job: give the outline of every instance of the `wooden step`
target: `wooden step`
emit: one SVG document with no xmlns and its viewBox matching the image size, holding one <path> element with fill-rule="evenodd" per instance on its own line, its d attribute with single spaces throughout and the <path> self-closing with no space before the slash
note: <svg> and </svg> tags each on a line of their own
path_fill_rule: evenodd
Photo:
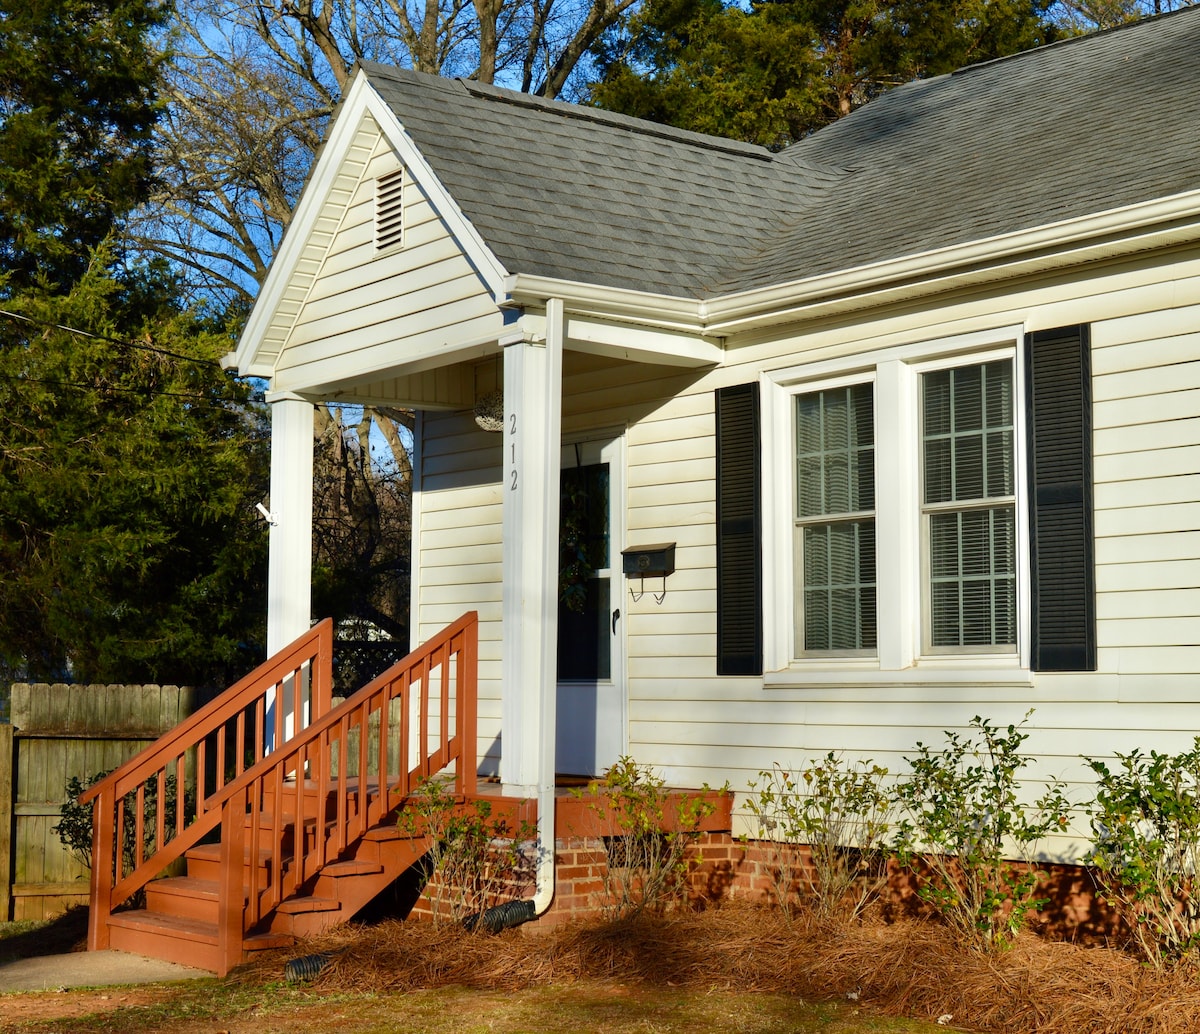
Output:
<svg viewBox="0 0 1200 1034">
<path fill-rule="evenodd" d="M 203 880 L 218 881 L 221 875 L 220 864 L 221 844 L 203 844 L 188 850 L 185 854 L 188 876 Z M 260 881 L 261 885 L 268 885 L 272 852 L 265 848 L 259 848 L 257 852 L 257 865 L 264 870 L 263 877 Z M 244 864 L 249 864 L 253 856 L 248 846 L 245 856 Z"/>
<path fill-rule="evenodd" d="M 167 878 L 153 881 L 146 886 L 146 911 L 160 913 L 216 923 L 219 907 L 219 884 L 214 880 L 201 879 L 191 876 Z"/>
<path fill-rule="evenodd" d="M 280 903 L 277 907 L 277 911 L 285 914 L 292 915 L 314 912 L 325 912 L 338 910 L 341 906 L 338 900 L 326 897 L 306 896 L 295 896 Z"/>
<path fill-rule="evenodd" d="M 109 920 L 109 945 L 112 949 L 130 952 L 218 973 L 224 969 L 218 948 L 217 923 L 145 910 L 129 910 L 112 914 Z"/>
</svg>

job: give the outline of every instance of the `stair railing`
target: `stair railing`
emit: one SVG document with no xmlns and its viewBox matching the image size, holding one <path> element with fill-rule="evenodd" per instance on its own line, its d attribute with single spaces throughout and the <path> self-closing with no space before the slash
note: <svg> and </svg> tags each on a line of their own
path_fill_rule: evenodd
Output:
<svg viewBox="0 0 1200 1034">
<path fill-rule="evenodd" d="M 214 828 L 221 815 L 215 804 L 227 785 L 264 757 L 271 744 L 281 744 L 294 727 L 323 718 L 331 708 L 333 622 L 324 620 L 172 730 L 80 795 L 80 803 L 93 802 L 93 823 L 89 939 L 89 949 L 108 947 L 108 916 Z M 147 830 L 147 810 L 152 810 L 152 830 Z M 174 809 L 167 815 L 170 798 L 174 797 Z"/>
<path fill-rule="evenodd" d="M 392 820 L 421 781 L 452 769 L 456 793 L 468 798 L 476 793 L 478 615 L 469 612 L 232 782 L 223 796 L 221 915 L 219 937 L 222 955 L 233 965 L 240 958 L 243 937 L 284 900 L 298 892 L 369 830 Z M 270 856 L 266 867 L 241 862 L 265 844 Z"/>
</svg>

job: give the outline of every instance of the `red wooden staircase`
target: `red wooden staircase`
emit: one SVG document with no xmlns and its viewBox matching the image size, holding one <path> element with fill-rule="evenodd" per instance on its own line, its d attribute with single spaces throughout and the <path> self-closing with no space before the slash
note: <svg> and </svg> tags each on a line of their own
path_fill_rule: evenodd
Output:
<svg viewBox="0 0 1200 1034">
<path fill-rule="evenodd" d="M 395 817 L 420 780 L 444 773 L 464 799 L 476 795 L 477 615 L 472 611 L 336 707 L 331 707 L 332 624 L 323 622 L 80 797 L 94 802 L 89 949 L 116 948 L 226 973 L 254 949 L 282 946 L 350 918 L 426 853 L 426 841 L 400 833 Z"/>
</svg>

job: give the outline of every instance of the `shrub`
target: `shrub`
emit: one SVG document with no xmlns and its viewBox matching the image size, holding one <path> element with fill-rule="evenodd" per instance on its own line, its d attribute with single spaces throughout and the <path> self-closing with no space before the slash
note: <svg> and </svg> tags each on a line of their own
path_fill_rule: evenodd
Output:
<svg viewBox="0 0 1200 1034">
<path fill-rule="evenodd" d="M 1097 777 L 1096 796 L 1089 809 L 1094 845 L 1084 861 L 1092 867 L 1094 878 L 1105 900 L 1114 907 L 1130 931 L 1139 953 L 1156 966 L 1191 955 L 1200 943 L 1200 902 L 1195 898 L 1200 857 L 1200 737 L 1195 738 L 1193 749 L 1173 756 L 1151 752 L 1148 758 L 1136 749 L 1128 754 L 1115 754 L 1120 766 L 1114 771 L 1103 760 L 1085 759 Z"/>
<path fill-rule="evenodd" d="M 970 723 L 973 733 L 966 736 L 947 731 L 945 745 L 938 751 L 918 742 L 917 756 L 905 759 L 911 770 L 896 783 L 896 797 L 899 819 L 893 844 L 899 861 L 919 876 L 919 894 L 953 927 L 978 946 L 987 948 L 1008 946 L 1030 913 L 1046 902 L 1033 897 L 1041 875 L 1032 864 L 1035 845 L 1050 833 L 1067 827 L 1068 805 L 1061 780 L 1051 780 L 1033 806 L 1023 805 L 1019 789 L 1019 774 L 1030 762 L 1019 750 L 1028 735 L 1021 730 L 1031 711 L 1021 723 L 1002 730 L 977 715 Z"/>
<path fill-rule="evenodd" d="M 512 898 L 532 879 L 535 861 L 526 849 L 536 832 L 530 823 L 520 822 L 514 828 L 505 817 L 494 817 L 491 803 L 483 799 L 464 806 L 446 782 L 433 778 L 423 781 L 399 815 L 398 825 L 402 832 L 414 837 L 429 836 L 432 844 L 423 864 L 435 923 L 456 922 Z"/>
<path fill-rule="evenodd" d="M 884 843 L 893 806 L 884 783 L 888 770 L 869 761 L 851 764 L 832 752 L 794 772 L 776 765 L 749 784 L 748 809 L 757 821 L 757 837 L 770 845 L 771 878 L 777 900 L 787 915 L 791 912 L 795 894 L 806 891 L 805 900 L 819 916 L 857 918 L 887 881 L 887 854 Z M 800 864 L 798 845 L 809 845 L 809 864 Z"/>
<path fill-rule="evenodd" d="M 85 867 L 92 868 L 93 805 L 80 805 L 79 798 L 86 790 L 109 774 L 109 770 L 97 773 L 85 781 L 75 776 L 69 778 L 65 787 L 66 800 L 61 809 L 61 820 L 51 830 Z M 172 774 L 164 778 L 164 813 L 166 820 L 162 846 L 156 843 L 157 829 L 158 788 L 157 779 L 146 780 L 143 793 L 143 859 L 148 857 L 175 836 L 173 821 L 178 805 L 176 778 Z M 136 827 L 134 821 L 137 804 L 136 790 L 125 795 L 124 804 L 126 819 L 123 828 L 122 858 L 125 872 L 133 871 L 135 860 Z M 185 813 L 190 814 L 194 811 L 194 795 L 185 788 Z"/>
<path fill-rule="evenodd" d="M 699 824 L 715 810 L 704 795 L 709 789 L 706 784 L 698 796 L 672 796 L 659 776 L 649 767 L 641 766 L 628 756 L 622 756 L 600 779 L 588 784 L 589 808 L 601 822 L 610 823 L 618 831 L 605 839 L 609 876 L 598 906 L 611 918 L 625 918 L 647 910 L 659 911 L 685 894 L 687 869 L 685 858 L 687 847 L 697 837 Z"/>
</svg>

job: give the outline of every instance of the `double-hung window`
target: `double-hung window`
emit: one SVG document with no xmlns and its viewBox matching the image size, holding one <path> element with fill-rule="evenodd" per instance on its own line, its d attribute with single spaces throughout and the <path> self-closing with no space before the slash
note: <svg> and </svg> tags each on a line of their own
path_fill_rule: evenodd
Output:
<svg viewBox="0 0 1200 1034">
<path fill-rule="evenodd" d="M 794 381 L 782 373 L 778 399 L 788 399 L 789 442 L 786 473 L 790 535 L 774 540 L 791 555 L 790 627 L 774 622 L 775 649 L 767 649 L 775 664 L 848 661 L 896 671 L 927 660 L 944 664 L 947 655 L 1006 655 L 1016 660 L 1024 643 L 1020 640 L 1023 560 L 1019 385 L 1016 340 L 983 335 L 882 351 L 840 369 L 835 361 L 797 369 Z"/>
<path fill-rule="evenodd" d="M 1090 348 L 1088 327 L 1080 325 L 1027 333 L 1015 327 L 884 347 L 870 353 L 816 358 L 765 375 L 759 383 L 718 388 L 718 674 L 763 672 L 766 685 L 789 686 L 794 680 L 851 684 L 873 669 L 897 679 L 994 678 L 999 671 L 1095 671 L 1097 651 L 1092 513 Z M 745 629 L 735 654 L 723 644 Z M 748 494 L 763 505 L 746 514 Z M 742 620 L 758 599 L 752 622 Z"/>
<path fill-rule="evenodd" d="M 796 508 L 794 550 L 800 593 L 795 634 L 805 653 L 832 651 L 874 651 L 876 644 L 876 590 L 874 422 L 873 386 L 869 381 L 797 395 L 795 417 Z"/>
<path fill-rule="evenodd" d="M 957 648 L 1014 651 L 1017 643 L 1016 572 L 1017 568 L 1014 375 L 1012 360 L 1001 360 L 932 371 L 921 374 L 921 460 L 927 647 L 932 653 Z"/>
</svg>

